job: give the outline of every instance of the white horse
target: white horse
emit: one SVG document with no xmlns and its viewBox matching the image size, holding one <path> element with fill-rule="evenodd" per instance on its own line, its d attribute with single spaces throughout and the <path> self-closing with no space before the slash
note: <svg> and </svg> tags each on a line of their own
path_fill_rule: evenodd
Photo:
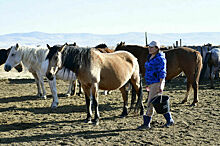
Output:
<svg viewBox="0 0 220 146">
<path fill-rule="evenodd" d="M 10 70 L 21 62 L 22 62 L 27 69 L 32 73 L 36 82 L 38 91 L 37 96 L 42 97 L 46 100 L 46 91 L 44 85 L 44 77 L 45 77 L 49 62 L 45 59 L 49 51 L 47 48 L 40 47 L 20 46 L 17 43 L 16 45 L 11 47 L 11 50 L 7 59 L 4 67 L 5 71 L 10 71 Z M 66 94 L 68 96 L 70 95 L 72 90 L 73 84 L 74 84 L 74 88 L 76 89 L 74 82 L 75 84 L 76 82 L 76 78 L 75 73 L 74 73 L 70 71 L 65 71 L 69 69 L 63 68 L 58 72 L 57 71 L 56 77 L 53 81 L 48 80 L 50 88 L 52 93 L 53 99 L 53 101 L 51 105 L 51 108 L 55 108 L 57 107 L 59 102 L 58 99 L 56 85 L 56 78 L 68 81 L 70 81 L 70 83 L 68 91 Z M 41 89 L 42 88 L 43 93 L 42 95 Z"/>
<path fill-rule="evenodd" d="M 212 49 L 206 53 L 205 60 L 204 58 L 204 63 L 201 75 L 201 78 L 203 78 L 207 68 L 207 64 L 209 66 L 210 70 L 210 76 L 211 88 L 214 88 L 214 84 L 213 81 L 218 70 L 219 70 L 220 66 L 220 48 L 214 48 Z"/>
</svg>

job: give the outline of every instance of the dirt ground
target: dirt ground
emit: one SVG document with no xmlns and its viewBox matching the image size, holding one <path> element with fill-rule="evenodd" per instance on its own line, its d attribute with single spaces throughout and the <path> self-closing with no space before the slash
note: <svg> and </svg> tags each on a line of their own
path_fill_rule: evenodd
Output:
<svg viewBox="0 0 220 146">
<path fill-rule="evenodd" d="M 9 74 L 5 75 L 1 69 L 0 76 L 0 134 L 0 144 L 3 145 L 87 145 L 140 145 L 140 144 L 155 145 L 220 145 L 220 84 L 220 79 L 215 81 L 216 89 L 210 89 L 208 80 L 200 83 L 199 98 L 199 104 L 195 107 L 189 107 L 193 99 L 193 93 L 186 104 L 179 104 L 183 99 L 185 94 L 186 84 L 183 77 L 177 78 L 166 84 L 165 93 L 170 96 L 170 101 L 171 111 L 176 125 L 169 128 L 161 128 L 165 121 L 164 116 L 155 113 L 153 117 L 150 130 L 140 131 L 136 129 L 142 122 L 142 117 L 133 115 L 131 112 L 128 117 L 124 118 L 119 117 L 122 111 L 123 102 L 119 90 L 113 91 L 111 95 L 100 95 L 99 100 L 100 105 L 99 107 L 101 119 L 99 125 L 95 126 L 84 122 L 86 115 L 86 109 L 84 97 L 75 96 L 69 97 L 64 97 L 64 93 L 67 91 L 68 83 L 59 80 L 57 84 L 59 99 L 59 107 L 52 111 L 50 107 L 52 100 L 51 94 L 47 81 L 46 84 L 48 99 L 44 100 L 36 97 L 37 91 L 35 82 L 29 75 Z M 144 89 L 144 100 L 146 99 L 147 93 Z"/>
</svg>

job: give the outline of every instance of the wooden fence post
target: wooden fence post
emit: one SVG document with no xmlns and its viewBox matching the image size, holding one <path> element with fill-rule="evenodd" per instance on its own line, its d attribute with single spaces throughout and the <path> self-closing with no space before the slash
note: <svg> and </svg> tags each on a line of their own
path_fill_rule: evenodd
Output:
<svg viewBox="0 0 220 146">
<path fill-rule="evenodd" d="M 176 49 L 178 46 L 178 41 L 176 41 Z"/>
<path fill-rule="evenodd" d="M 145 32 L 145 36 L 146 46 L 148 46 L 147 37 L 147 32 Z"/>
</svg>

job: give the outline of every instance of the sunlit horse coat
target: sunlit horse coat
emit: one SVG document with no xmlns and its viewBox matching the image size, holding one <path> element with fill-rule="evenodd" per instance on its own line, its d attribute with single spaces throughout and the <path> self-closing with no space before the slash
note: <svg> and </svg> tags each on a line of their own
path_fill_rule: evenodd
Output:
<svg viewBox="0 0 220 146">
<path fill-rule="evenodd" d="M 17 43 L 16 46 L 12 46 L 9 55 L 5 64 L 5 71 L 9 71 L 15 66 L 19 63 L 22 62 L 27 69 L 32 73 L 35 79 L 37 85 L 38 91 L 38 96 L 43 96 L 41 97 L 46 98 L 46 91 L 44 85 L 44 77 L 46 73 L 48 66 L 48 60 L 46 60 L 46 57 L 49 51 L 47 48 L 37 47 L 23 46 L 19 46 Z M 70 85 L 67 94 L 71 94 L 72 84 L 76 79 L 75 73 L 68 71 L 67 72 L 65 68 L 62 68 L 56 75 L 57 78 L 70 81 Z M 58 106 L 58 99 L 56 85 L 56 78 L 55 78 L 51 81 L 49 81 L 49 83 L 53 98 L 53 102 L 51 106 L 53 108 Z M 42 87 L 43 93 L 42 95 L 41 89 Z"/>
</svg>

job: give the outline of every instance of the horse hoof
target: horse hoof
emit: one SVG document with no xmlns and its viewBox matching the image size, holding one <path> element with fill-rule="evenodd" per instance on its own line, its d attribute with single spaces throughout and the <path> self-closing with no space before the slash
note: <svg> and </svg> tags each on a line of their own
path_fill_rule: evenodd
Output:
<svg viewBox="0 0 220 146">
<path fill-rule="evenodd" d="M 180 104 L 183 104 L 187 102 L 188 101 L 183 100 Z"/>
<path fill-rule="evenodd" d="M 58 107 L 58 103 L 52 103 L 51 108 L 52 109 L 54 109 Z"/>
<path fill-rule="evenodd" d="M 92 120 L 90 118 L 88 119 L 89 118 L 85 119 L 85 121 L 83 122 L 88 123 L 92 123 Z"/>
<path fill-rule="evenodd" d="M 99 125 L 99 120 L 94 120 L 96 119 L 92 120 L 92 121 L 95 126 Z"/>
<path fill-rule="evenodd" d="M 51 106 L 51 109 L 56 109 L 58 107 L 56 106 Z"/>
<path fill-rule="evenodd" d="M 126 114 L 122 113 L 119 117 L 121 118 L 125 118 L 128 114 Z"/>
<path fill-rule="evenodd" d="M 193 103 L 189 106 L 192 107 L 196 106 L 196 103 Z"/>
<path fill-rule="evenodd" d="M 72 95 L 68 93 L 69 94 L 65 94 L 65 97 L 70 97 Z"/>
<path fill-rule="evenodd" d="M 40 98 L 42 97 L 42 94 L 40 93 L 39 92 L 36 96 Z"/>
<path fill-rule="evenodd" d="M 143 116 L 144 115 L 144 111 L 142 109 L 140 112 L 140 116 Z"/>
</svg>

